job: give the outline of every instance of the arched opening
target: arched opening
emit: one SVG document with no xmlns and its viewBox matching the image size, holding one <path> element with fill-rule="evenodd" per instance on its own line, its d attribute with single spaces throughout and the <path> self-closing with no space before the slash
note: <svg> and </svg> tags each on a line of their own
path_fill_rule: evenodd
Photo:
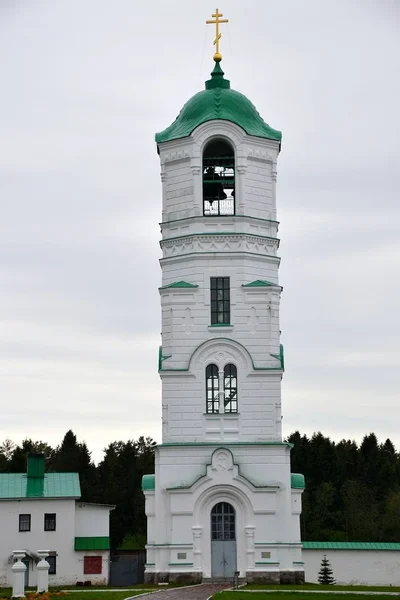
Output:
<svg viewBox="0 0 400 600">
<path fill-rule="evenodd" d="M 238 413 L 238 405 L 237 382 L 237 369 L 235 365 L 231 364 L 227 364 L 224 368 L 224 413 Z"/>
<path fill-rule="evenodd" d="M 226 502 L 219 502 L 211 509 L 211 544 L 212 566 L 212 577 L 220 579 L 232 579 L 236 570 L 236 518 L 235 511 L 232 505 Z"/>
<path fill-rule="evenodd" d="M 218 368 L 215 364 L 211 364 L 206 367 L 206 413 L 219 413 L 219 379 Z"/>
<path fill-rule="evenodd" d="M 231 145 L 226 141 L 222 139 L 216 139 L 209 142 L 206 146 L 203 153 L 203 214 L 207 216 L 235 215 L 235 162 L 234 151 Z"/>
</svg>

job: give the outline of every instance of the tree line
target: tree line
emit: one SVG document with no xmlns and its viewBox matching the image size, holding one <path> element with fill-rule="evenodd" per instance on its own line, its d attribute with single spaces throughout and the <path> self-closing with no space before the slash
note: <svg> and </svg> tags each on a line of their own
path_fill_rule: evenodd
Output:
<svg viewBox="0 0 400 600">
<path fill-rule="evenodd" d="M 350 440 L 334 441 L 319 432 L 308 438 L 297 431 L 286 439 L 294 445 L 291 453 L 292 471 L 305 474 L 306 489 L 303 495 L 303 510 L 301 518 L 302 540 L 307 541 L 354 541 L 391 542 L 400 540 L 400 456 L 389 438 L 381 445 L 373 433 L 366 435 L 360 445 Z M 155 441 L 148 437 L 134 440 L 112 442 L 104 450 L 103 458 L 97 466 L 93 462 L 91 453 L 85 442 L 79 442 L 75 434 L 70 430 L 65 435 L 61 444 L 55 448 L 44 442 L 25 439 L 20 446 L 7 439 L 0 446 L 0 472 L 26 472 L 26 461 L 28 453 L 39 452 L 46 456 L 46 471 L 78 472 L 80 476 L 82 496 L 83 501 L 116 505 L 111 513 L 110 532 L 111 547 L 143 547 L 146 539 L 146 519 L 144 511 L 144 497 L 141 490 L 142 475 L 154 472 L 154 451 Z"/>
</svg>

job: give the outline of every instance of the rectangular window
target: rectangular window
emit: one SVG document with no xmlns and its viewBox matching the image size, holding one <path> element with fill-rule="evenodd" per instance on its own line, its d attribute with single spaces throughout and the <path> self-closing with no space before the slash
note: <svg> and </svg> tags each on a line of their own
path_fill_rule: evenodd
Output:
<svg viewBox="0 0 400 600">
<path fill-rule="evenodd" d="M 45 513 L 44 518 L 44 531 L 55 531 L 56 529 L 56 514 L 54 513 Z"/>
<path fill-rule="evenodd" d="M 84 574 L 101 574 L 102 572 L 102 556 L 84 556 Z"/>
<path fill-rule="evenodd" d="M 20 514 L 19 517 L 19 531 L 22 532 L 27 532 L 31 531 L 31 515 L 29 514 Z"/>
<path fill-rule="evenodd" d="M 50 554 L 46 559 L 50 566 L 48 573 L 49 575 L 53 575 L 56 574 L 56 555 L 54 554 Z"/>
<path fill-rule="evenodd" d="M 230 277 L 212 277 L 210 281 L 211 299 L 211 325 L 224 324 L 230 324 Z"/>
</svg>

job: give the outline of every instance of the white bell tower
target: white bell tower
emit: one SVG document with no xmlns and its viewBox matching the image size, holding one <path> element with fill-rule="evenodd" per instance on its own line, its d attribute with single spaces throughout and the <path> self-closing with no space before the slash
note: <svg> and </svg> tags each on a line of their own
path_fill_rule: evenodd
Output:
<svg viewBox="0 0 400 600">
<path fill-rule="evenodd" d="M 282 134 L 267 125 L 247 97 L 231 89 L 220 66 L 220 54 L 215 54 L 216 63 L 206 88 L 188 101 L 172 125 L 155 136 L 160 157 L 163 203 L 161 230 L 161 270 L 162 343 L 159 356 L 159 371 L 162 382 L 162 443 L 156 447 L 155 475 L 143 476 L 148 526 L 146 582 L 228 580 L 237 572 L 249 582 L 300 583 L 304 581 L 300 534 L 301 495 L 304 488 L 304 476 L 290 472 L 290 444 L 281 440 L 281 380 L 284 369 L 283 347 L 280 342 L 279 311 L 281 288 L 278 281 L 279 247 L 276 202 L 276 174 Z"/>
</svg>

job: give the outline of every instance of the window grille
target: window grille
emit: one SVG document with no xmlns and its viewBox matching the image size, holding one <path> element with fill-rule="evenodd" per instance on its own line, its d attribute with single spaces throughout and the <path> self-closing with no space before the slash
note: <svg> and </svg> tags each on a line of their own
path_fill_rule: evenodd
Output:
<svg viewBox="0 0 400 600">
<path fill-rule="evenodd" d="M 230 277 L 212 277 L 210 281 L 211 303 L 211 325 L 224 324 L 230 324 Z"/>
<path fill-rule="evenodd" d="M 29 514 L 20 514 L 19 517 L 19 531 L 21 532 L 30 531 L 31 529 L 31 515 Z"/>
<path fill-rule="evenodd" d="M 50 575 L 56 574 L 56 555 L 54 554 L 47 556 L 46 561 L 49 563 L 50 567 L 48 573 Z"/>
<path fill-rule="evenodd" d="M 55 531 L 56 529 L 56 514 L 54 513 L 45 513 L 44 518 L 44 531 Z"/>
<path fill-rule="evenodd" d="M 214 506 L 211 512 L 211 540 L 236 540 L 235 523 L 235 510 L 229 503 L 221 502 Z"/>
<path fill-rule="evenodd" d="M 207 401 L 206 410 L 207 413 L 219 413 L 219 389 L 218 368 L 216 365 L 212 364 L 206 367 L 206 397 Z"/>
<path fill-rule="evenodd" d="M 237 370 L 236 366 L 232 364 L 229 364 L 224 367 L 224 413 L 238 413 L 238 405 L 237 382 Z"/>
</svg>

